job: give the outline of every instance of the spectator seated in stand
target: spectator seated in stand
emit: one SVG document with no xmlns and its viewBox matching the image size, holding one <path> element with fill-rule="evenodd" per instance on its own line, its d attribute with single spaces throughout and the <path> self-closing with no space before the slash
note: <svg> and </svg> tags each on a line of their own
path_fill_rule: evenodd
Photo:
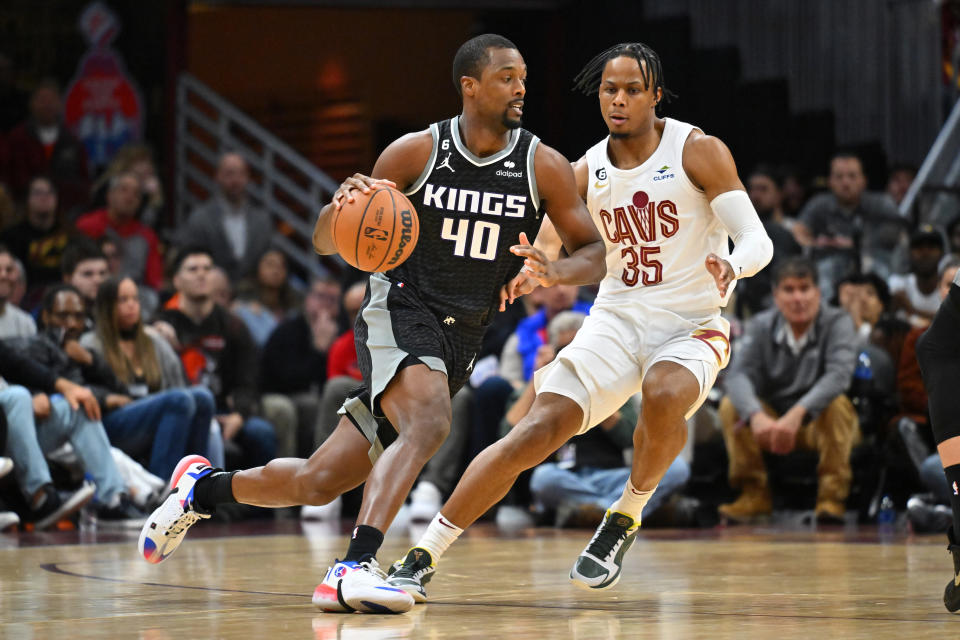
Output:
<svg viewBox="0 0 960 640">
<path fill-rule="evenodd" d="M 169 478 L 180 459 L 189 452 L 207 456 L 215 404 L 213 394 L 207 389 L 197 386 L 187 388 L 180 360 L 168 342 L 142 322 L 137 285 L 129 278 L 110 278 L 100 286 L 95 307 L 95 331 L 83 335 L 79 343 L 106 365 L 119 382 L 112 403 L 115 407 L 106 412 L 103 421 L 111 442 L 133 458 L 145 460 L 147 468 L 155 476 L 165 479 Z"/>
<path fill-rule="evenodd" d="M 943 236 L 931 225 L 922 225 L 911 235 L 909 252 L 910 260 L 910 272 L 904 275 L 894 274 L 889 277 L 889 286 L 893 299 L 892 310 L 915 327 L 927 326 L 940 306 L 938 267 L 945 254 Z"/>
<path fill-rule="evenodd" d="M 859 436 L 858 414 L 844 392 L 849 386 L 857 358 L 855 331 L 850 316 L 845 311 L 822 304 L 815 265 L 807 259 L 797 257 L 786 260 L 774 275 L 774 299 L 776 307 L 752 317 L 734 351 L 722 385 L 726 394 L 720 402 L 719 413 L 729 457 L 730 484 L 743 490 L 737 501 L 719 507 L 720 515 L 732 522 L 747 522 L 772 515 L 772 500 L 763 452 L 786 456 L 796 448 L 819 451 L 816 515 L 819 521 L 842 522 L 851 481 L 850 453 Z"/>
<path fill-rule="evenodd" d="M 210 274 L 214 267 L 211 255 L 205 248 L 187 247 L 180 251 L 175 264 L 173 281 L 177 294 L 175 303 L 166 306 L 158 315 L 162 332 L 179 354 L 189 383 L 210 388 L 216 399 L 217 419 L 221 427 L 227 453 L 227 467 L 246 468 L 264 465 L 276 455 L 277 441 L 273 426 L 258 415 L 258 365 L 256 348 L 243 322 L 213 301 Z"/>
<path fill-rule="evenodd" d="M 215 177 L 218 191 L 212 198 L 192 212 L 186 224 L 178 232 L 176 244 L 180 247 L 197 245 L 208 247 L 214 263 L 224 269 L 233 283 L 254 276 L 260 257 L 269 250 L 275 230 L 267 214 L 250 203 L 247 192 L 250 177 L 247 163 L 239 153 L 225 153 L 220 158 Z"/>
<path fill-rule="evenodd" d="M 809 247 L 818 269 L 818 277 L 826 299 L 832 298 L 833 291 L 827 288 L 850 272 L 874 272 L 885 278 L 898 271 L 897 261 L 904 247 L 908 224 L 887 194 L 867 191 L 867 181 L 860 158 L 851 152 L 837 152 L 830 163 L 829 191 L 813 196 L 805 206 L 794 229 L 795 236 L 802 246 Z"/>
<path fill-rule="evenodd" d="M 61 279 L 60 267 L 64 250 L 68 242 L 68 235 L 61 222 L 58 213 L 58 199 L 55 186 L 47 176 L 33 177 L 29 184 L 24 219 L 0 234 L 0 240 L 24 265 L 29 286 L 23 306 L 29 310 L 39 306 L 44 290 Z"/>
<path fill-rule="evenodd" d="M 111 178 L 108 186 L 106 207 L 85 214 L 76 221 L 76 227 L 79 232 L 95 240 L 105 235 L 109 235 L 119 242 L 122 248 L 123 264 L 123 273 L 136 281 L 157 290 L 161 285 L 163 278 L 163 263 L 155 232 L 135 218 L 141 204 L 141 189 L 138 177 L 131 172 L 116 175 Z"/>
<path fill-rule="evenodd" d="M 140 188 L 140 204 L 135 217 L 143 224 L 155 230 L 163 223 L 164 191 L 158 177 L 152 151 L 148 146 L 138 143 L 131 143 L 124 146 L 115 154 L 108 167 L 93 185 L 93 206 L 98 208 L 106 206 L 109 184 L 114 177 L 123 174 L 130 173 L 137 178 Z"/>
<path fill-rule="evenodd" d="M 916 166 L 909 164 L 896 164 L 891 167 L 888 173 L 888 177 L 885 192 L 898 207 L 899 207 L 917 174 L 917 170 Z"/>
<path fill-rule="evenodd" d="M 81 142 L 66 129 L 62 122 L 62 104 L 60 91 L 56 81 L 43 80 L 31 94 L 29 119 L 11 130 L 7 138 L 10 171 L 9 176 L 14 198 L 19 201 L 25 199 L 30 182 L 37 175 L 47 175 L 52 179 L 58 190 L 61 210 L 71 219 L 86 205 L 89 194 L 89 177 L 85 151 Z"/>
<path fill-rule="evenodd" d="M 301 297 L 288 282 L 289 273 L 286 256 L 278 249 L 272 249 L 263 254 L 258 263 L 255 278 L 242 281 L 236 287 L 236 300 L 233 304 L 231 310 L 244 321 L 258 347 L 262 347 L 279 323 L 295 313 L 303 305 Z"/>
<path fill-rule="evenodd" d="M 31 316 L 10 301 L 13 296 L 17 278 L 17 269 L 14 256 L 5 246 L 0 245 L 0 339 L 29 336 L 36 333 L 36 324 Z"/>
<path fill-rule="evenodd" d="M 872 332 L 882 314 L 889 309 L 891 302 L 891 297 L 889 288 L 884 280 L 874 273 L 865 274 L 851 274 L 838 281 L 834 287 L 836 294 L 830 304 L 842 308 L 848 312 L 853 320 L 859 343 L 862 346 L 868 343 Z"/>
<path fill-rule="evenodd" d="M 80 508 L 93 497 L 96 501 L 92 516 L 105 524 L 124 523 L 139 526 L 145 516 L 132 502 L 127 494 L 127 487 L 113 459 L 108 438 L 100 418 L 102 409 L 91 390 L 70 380 L 45 363 L 45 358 L 34 349 L 47 336 L 37 336 L 0 341 L 0 377 L 16 385 L 0 390 L 0 401 L 7 419 L 8 435 L 5 453 L 14 461 L 14 473 L 27 505 L 26 519 L 33 522 L 37 528 L 45 528 Z M 84 470 L 93 477 L 95 488 L 85 486 L 69 492 L 55 490 L 45 456 L 67 443 L 71 444 Z"/>
<path fill-rule="evenodd" d="M 109 276 L 109 263 L 102 250 L 91 240 L 85 237 L 73 238 L 64 251 L 61 269 L 63 282 L 70 285 L 80 292 L 87 312 L 88 321 L 87 328 L 92 328 L 93 324 L 92 315 L 99 287 Z"/>
</svg>

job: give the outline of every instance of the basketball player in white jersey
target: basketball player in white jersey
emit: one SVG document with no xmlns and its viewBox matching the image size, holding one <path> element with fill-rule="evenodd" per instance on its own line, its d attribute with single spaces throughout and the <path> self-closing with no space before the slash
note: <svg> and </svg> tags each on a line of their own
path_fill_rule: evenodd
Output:
<svg viewBox="0 0 960 640">
<path fill-rule="evenodd" d="M 576 87 L 588 94 L 598 91 L 602 115 L 611 134 L 573 164 L 579 189 L 606 243 L 607 270 L 593 308 L 574 340 L 548 365 L 535 373 L 537 397 L 529 413 L 508 435 L 482 452 L 470 465 L 455 490 L 417 545 L 395 567 L 389 582 L 425 602 L 424 584 L 431 576 L 438 558 L 463 530 L 505 495 L 519 473 L 540 463 L 571 437 L 601 423 L 635 393 L 641 392 L 641 415 L 634 434 L 634 453 L 630 479 L 569 574 L 574 584 L 591 589 L 611 588 L 619 578 L 624 554 L 634 540 L 642 511 L 664 473 L 683 447 L 687 436 L 686 421 L 704 401 L 719 372 L 729 361 L 728 324 L 720 315 L 737 279 L 758 273 L 772 258 L 772 245 L 738 177 L 734 161 L 725 144 L 690 125 L 656 115 L 656 109 L 665 94 L 659 56 L 642 43 L 620 44 L 596 56 L 576 78 Z M 545 224 L 535 244 L 548 258 L 560 252 L 560 238 Z M 534 278 L 544 276 L 543 268 L 531 261 L 526 268 Z M 735 242 L 733 254 L 728 251 L 728 236 Z"/>
</svg>

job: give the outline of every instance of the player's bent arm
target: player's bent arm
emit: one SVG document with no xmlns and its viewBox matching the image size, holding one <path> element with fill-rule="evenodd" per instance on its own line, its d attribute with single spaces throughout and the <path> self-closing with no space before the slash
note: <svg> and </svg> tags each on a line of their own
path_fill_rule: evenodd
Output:
<svg viewBox="0 0 960 640">
<path fill-rule="evenodd" d="M 599 282 L 606 274 L 605 249 L 603 241 L 577 189 L 576 180 L 570 163 L 557 151 L 541 143 L 536 150 L 534 165 L 542 202 L 555 230 L 569 256 L 554 262 L 559 283 L 580 285 Z"/>
<path fill-rule="evenodd" d="M 319 254 L 334 254 L 336 250 L 332 235 L 332 225 L 333 215 L 342 199 L 352 190 L 357 189 L 373 180 L 387 180 L 393 182 L 398 190 L 404 191 L 414 183 L 423 171 L 432 151 L 433 139 L 429 129 L 405 135 L 393 142 L 381 153 L 369 177 L 358 174 L 346 179 L 334 195 L 331 202 L 322 208 L 316 221 L 313 236 L 314 249 Z"/>
<path fill-rule="evenodd" d="M 559 258 L 561 249 L 563 245 L 559 235 L 557 231 L 549 217 L 544 217 L 533 246 L 543 252 L 549 260 L 555 261 Z"/>
<path fill-rule="evenodd" d="M 773 254 L 773 246 L 738 176 L 734 159 L 725 144 L 716 137 L 695 133 L 686 140 L 683 156 L 683 167 L 688 176 L 703 190 L 712 210 L 721 221 L 734 243 L 734 250 L 727 259 L 733 269 L 736 278 L 753 276 L 769 263 Z"/>
</svg>

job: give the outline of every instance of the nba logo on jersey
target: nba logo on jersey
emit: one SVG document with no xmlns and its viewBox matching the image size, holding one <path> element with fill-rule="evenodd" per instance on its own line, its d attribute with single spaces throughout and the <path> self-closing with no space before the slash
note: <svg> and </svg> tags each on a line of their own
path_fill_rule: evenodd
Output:
<svg viewBox="0 0 960 640">
<path fill-rule="evenodd" d="M 955 482 L 953 482 L 953 489 L 954 495 L 960 495 L 960 491 L 958 491 L 958 484 L 955 480 Z"/>
</svg>

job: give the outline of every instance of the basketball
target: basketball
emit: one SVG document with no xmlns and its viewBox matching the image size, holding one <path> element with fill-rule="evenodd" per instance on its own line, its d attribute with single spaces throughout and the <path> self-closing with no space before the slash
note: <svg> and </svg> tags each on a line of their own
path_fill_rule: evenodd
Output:
<svg viewBox="0 0 960 640">
<path fill-rule="evenodd" d="M 356 192 L 352 203 L 345 202 L 333 219 L 333 238 L 339 253 L 349 264 L 361 270 L 369 272 L 385 271 L 399 266 L 410 256 L 416 246 L 419 234 L 419 222 L 417 212 L 404 194 L 390 187 L 381 187 L 367 194 Z"/>
</svg>

